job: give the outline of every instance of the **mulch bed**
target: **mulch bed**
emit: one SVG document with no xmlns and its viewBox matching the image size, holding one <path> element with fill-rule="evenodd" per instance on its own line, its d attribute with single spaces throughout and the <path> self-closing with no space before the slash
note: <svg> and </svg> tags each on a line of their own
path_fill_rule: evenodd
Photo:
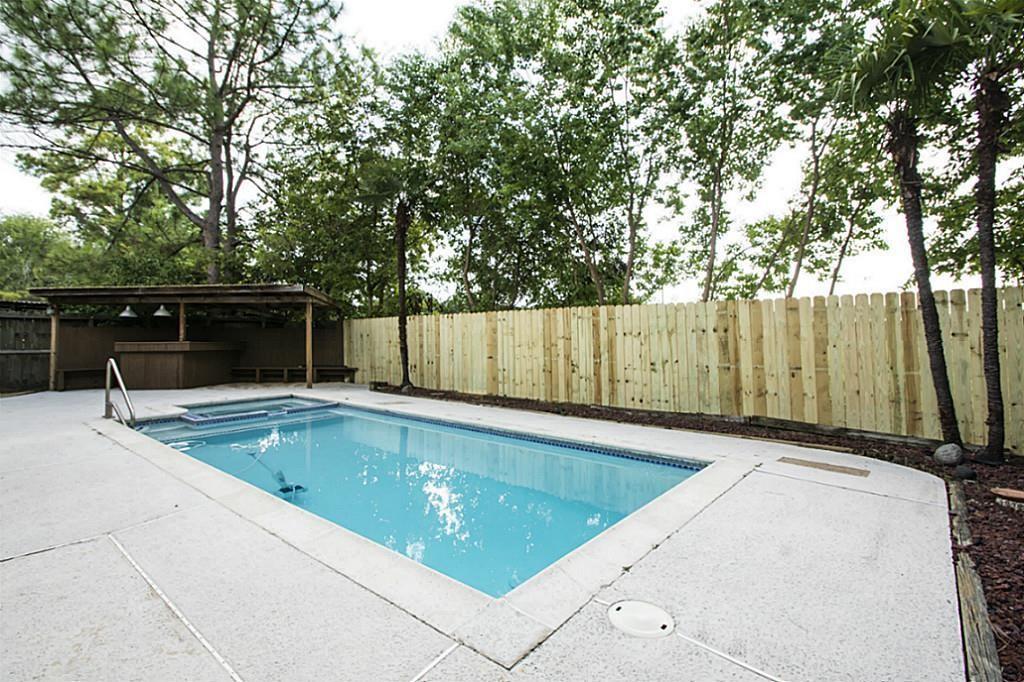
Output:
<svg viewBox="0 0 1024 682">
<path fill-rule="evenodd" d="M 974 465 L 978 480 L 963 482 L 969 515 L 968 522 L 975 543 L 967 548 L 954 547 L 954 551 L 967 551 L 976 564 L 984 588 L 1005 682 L 1024 682 L 1024 512 L 998 504 L 990 489 L 996 487 L 1024 489 L 1024 457 L 1015 457 L 1000 467 Z M 952 469 L 938 464 L 930 457 L 932 445 L 904 443 L 852 434 L 828 434 L 764 426 L 734 419 L 704 415 L 671 413 L 549 402 L 493 396 L 483 396 L 413 388 L 406 395 L 495 406 L 667 428 L 714 432 L 744 437 L 761 438 L 845 450 L 858 455 L 879 459 L 925 471 L 952 481 Z M 375 384 L 374 389 L 382 392 L 397 393 L 397 387 Z"/>
</svg>

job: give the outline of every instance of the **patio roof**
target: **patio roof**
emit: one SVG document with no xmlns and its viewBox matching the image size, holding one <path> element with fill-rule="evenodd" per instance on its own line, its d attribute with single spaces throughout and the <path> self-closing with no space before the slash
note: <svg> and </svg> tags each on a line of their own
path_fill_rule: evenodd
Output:
<svg viewBox="0 0 1024 682">
<path fill-rule="evenodd" d="M 55 304 L 84 304 L 101 305 L 182 303 L 209 305 L 245 305 L 312 304 L 318 306 L 337 308 L 337 303 L 323 292 L 305 285 L 276 283 L 272 284 L 213 284 L 191 285 L 36 288 L 30 289 L 31 294 Z"/>
</svg>

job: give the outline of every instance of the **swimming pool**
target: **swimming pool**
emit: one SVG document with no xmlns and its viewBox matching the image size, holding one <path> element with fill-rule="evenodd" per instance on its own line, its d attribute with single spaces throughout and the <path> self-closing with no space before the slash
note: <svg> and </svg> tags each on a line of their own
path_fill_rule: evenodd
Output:
<svg viewBox="0 0 1024 682">
<path fill-rule="evenodd" d="M 141 425 L 139 430 L 185 453 L 495 598 L 506 594 L 554 562 L 697 472 L 700 464 L 529 437 L 516 437 L 497 431 L 354 408 L 328 405 L 296 412 L 262 412 L 235 405 L 243 418 L 199 425 L 175 418 Z M 232 411 L 218 410 L 217 417 L 231 418 Z"/>
</svg>

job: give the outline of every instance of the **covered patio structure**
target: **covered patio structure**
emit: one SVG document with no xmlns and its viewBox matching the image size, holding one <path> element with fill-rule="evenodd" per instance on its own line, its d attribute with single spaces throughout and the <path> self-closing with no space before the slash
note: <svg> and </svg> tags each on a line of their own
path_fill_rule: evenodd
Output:
<svg viewBox="0 0 1024 682">
<path fill-rule="evenodd" d="M 51 390 L 99 385 L 107 357 L 116 357 L 130 388 L 163 389 L 188 388 L 237 381 L 288 381 L 303 375 L 307 387 L 325 378 L 351 381 L 355 371 L 345 366 L 341 315 L 337 303 L 315 288 L 293 284 L 214 284 L 204 285 L 33 288 L 30 293 L 48 301 L 51 324 L 49 363 L 49 386 Z M 123 308 L 116 318 L 107 318 L 101 323 L 62 325 L 62 309 L 87 306 Z M 314 329 L 314 308 L 335 312 L 337 324 L 331 329 Z M 304 315 L 304 330 L 289 324 L 288 313 L 297 309 Z M 190 325 L 189 313 L 201 319 Z"/>
</svg>

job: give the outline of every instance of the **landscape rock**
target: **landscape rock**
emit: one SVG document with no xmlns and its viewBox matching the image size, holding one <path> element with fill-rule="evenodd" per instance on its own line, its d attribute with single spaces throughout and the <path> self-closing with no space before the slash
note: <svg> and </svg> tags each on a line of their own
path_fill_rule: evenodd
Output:
<svg viewBox="0 0 1024 682">
<path fill-rule="evenodd" d="M 964 457 L 963 449 L 958 445 L 954 443 L 948 443 L 940 446 L 936 449 L 933 456 L 936 462 L 948 466 L 955 466 L 959 464 L 963 461 Z"/>
<path fill-rule="evenodd" d="M 953 473 L 954 477 L 960 480 L 974 480 L 977 475 L 973 468 L 965 464 L 961 464 L 956 467 Z"/>
</svg>

